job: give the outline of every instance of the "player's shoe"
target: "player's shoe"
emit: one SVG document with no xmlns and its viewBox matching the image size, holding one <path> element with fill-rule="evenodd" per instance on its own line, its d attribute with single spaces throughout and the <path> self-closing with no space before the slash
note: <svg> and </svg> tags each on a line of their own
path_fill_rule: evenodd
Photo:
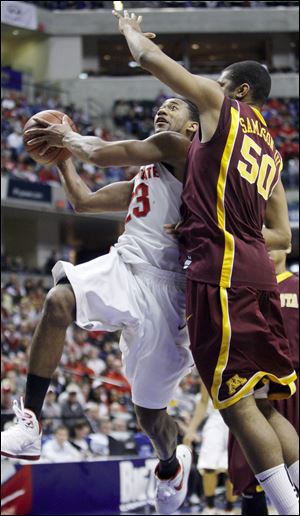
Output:
<svg viewBox="0 0 300 516">
<path fill-rule="evenodd" d="M 20 400 L 20 407 L 15 399 L 12 406 L 17 418 L 17 422 L 1 433 L 1 455 L 8 457 L 34 461 L 40 459 L 41 449 L 41 437 L 42 435 L 41 426 L 33 412 L 24 408 L 23 397 Z"/>
<path fill-rule="evenodd" d="M 155 472 L 157 479 L 157 491 L 155 503 L 157 513 L 162 515 L 174 513 L 183 503 L 186 497 L 188 488 L 188 480 L 192 462 L 192 455 L 190 449 L 184 445 L 178 445 L 176 451 L 176 456 L 179 462 L 179 467 L 175 476 L 169 479 L 159 479 L 157 472 L 157 467 Z"/>
</svg>

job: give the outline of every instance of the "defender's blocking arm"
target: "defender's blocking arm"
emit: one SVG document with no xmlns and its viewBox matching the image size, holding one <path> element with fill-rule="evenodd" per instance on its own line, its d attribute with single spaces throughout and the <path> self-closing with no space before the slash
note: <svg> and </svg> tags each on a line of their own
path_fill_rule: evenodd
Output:
<svg viewBox="0 0 300 516">
<path fill-rule="evenodd" d="M 114 15 L 119 19 L 119 30 L 125 37 L 133 57 L 140 66 L 148 71 L 179 94 L 187 98 L 195 103 L 199 109 L 200 115 L 209 110 L 215 109 L 219 112 L 223 103 L 224 95 L 221 88 L 217 82 L 207 78 L 197 76 L 192 74 L 161 51 L 159 47 L 147 38 L 141 31 L 140 24 L 142 20 L 141 15 L 137 18 L 134 13 L 129 16 L 128 12 L 124 10 L 124 17 L 118 11 L 113 11 Z"/>
<path fill-rule="evenodd" d="M 125 211 L 128 209 L 131 199 L 133 188 L 133 181 L 125 181 L 113 183 L 102 188 L 95 192 L 90 190 L 77 173 L 71 158 L 57 164 L 63 188 L 68 198 L 76 212 L 93 213 L 112 211 Z"/>
</svg>

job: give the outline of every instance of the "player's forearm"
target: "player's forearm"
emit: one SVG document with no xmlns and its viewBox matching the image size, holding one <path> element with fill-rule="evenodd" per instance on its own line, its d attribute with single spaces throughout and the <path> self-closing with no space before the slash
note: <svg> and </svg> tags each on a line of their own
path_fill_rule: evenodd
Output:
<svg viewBox="0 0 300 516">
<path fill-rule="evenodd" d="M 124 27 L 124 35 L 126 39 L 131 53 L 135 61 L 141 65 L 141 66 L 146 68 L 148 60 L 147 57 L 149 54 L 154 52 L 161 53 L 161 49 L 151 41 L 142 33 L 135 30 L 129 26 Z"/>
<path fill-rule="evenodd" d="M 272 229 L 264 227 L 262 231 L 263 236 L 268 250 L 270 251 L 275 250 L 284 250 L 288 249 L 291 244 L 292 235 L 291 230 L 286 228 L 281 230 L 277 228 L 278 229 Z"/>
<path fill-rule="evenodd" d="M 85 205 L 89 196 L 91 192 L 90 190 L 80 177 L 77 172 L 71 159 L 67 159 L 69 160 L 59 163 L 57 166 L 60 174 L 61 182 L 67 197 L 76 211 L 80 211 L 81 206 Z"/>
<path fill-rule="evenodd" d="M 91 136 L 83 136 L 76 133 L 72 131 L 66 134 L 63 138 L 62 142 L 64 147 L 68 149 L 72 154 L 72 155 L 85 162 L 93 162 L 93 155 L 95 151 L 105 147 L 106 142 L 97 137 Z"/>
</svg>

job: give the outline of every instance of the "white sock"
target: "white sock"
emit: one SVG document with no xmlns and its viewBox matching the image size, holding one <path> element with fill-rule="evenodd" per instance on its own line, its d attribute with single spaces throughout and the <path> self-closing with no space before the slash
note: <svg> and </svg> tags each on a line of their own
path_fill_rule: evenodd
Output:
<svg viewBox="0 0 300 516">
<path fill-rule="evenodd" d="M 291 482 L 284 464 L 281 464 L 277 466 L 255 475 L 258 481 L 264 490 L 267 496 L 276 509 L 279 515 L 295 515 L 299 514 L 299 499 L 294 486 Z"/>
<path fill-rule="evenodd" d="M 299 489 L 299 460 L 297 460 L 297 461 L 288 467 L 288 471 L 293 482 L 295 486 Z"/>
</svg>

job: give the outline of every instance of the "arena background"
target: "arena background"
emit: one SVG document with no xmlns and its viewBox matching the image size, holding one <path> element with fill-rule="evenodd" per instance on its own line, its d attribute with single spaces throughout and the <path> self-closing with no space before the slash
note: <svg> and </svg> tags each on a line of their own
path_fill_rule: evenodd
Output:
<svg viewBox="0 0 300 516">
<path fill-rule="evenodd" d="M 1 397 L 2 429 L 10 424 L 14 416 L 11 407 L 12 400 L 24 391 L 27 357 L 31 339 L 47 290 L 52 284 L 50 270 L 59 258 L 79 263 L 107 252 L 123 230 L 124 213 L 87 216 L 74 213 L 63 192 L 55 167 L 46 168 L 33 162 L 25 152 L 22 143 L 22 128 L 30 116 L 44 109 L 56 109 L 66 112 L 74 121 L 82 134 L 100 136 L 108 140 L 146 137 L 151 133 L 154 109 L 171 91 L 141 69 L 131 58 L 125 40 L 118 32 L 111 10 L 127 8 L 144 15 L 143 30 L 157 32 L 157 42 L 165 52 L 194 73 L 215 77 L 221 69 L 235 61 L 254 59 L 267 65 L 272 75 L 271 97 L 263 112 L 284 159 L 283 181 L 286 189 L 293 237 L 293 249 L 288 261 L 289 269 L 298 273 L 299 235 L 298 44 L 298 2 L 141 1 L 137 2 L 59 1 L 17 2 L 4 0 L 1 4 L 1 98 L 2 120 L 1 145 L 1 225 L 2 305 L 1 314 L 2 370 Z M 80 458 L 66 457 L 63 463 L 45 455 L 38 464 L 2 460 L 2 514 L 87 514 L 152 513 L 155 486 L 153 470 L 156 463 L 149 440 L 137 429 L 130 399 L 130 391 L 122 374 L 117 334 L 89 333 L 74 327 L 69 328 L 62 363 L 54 377 L 43 414 L 45 443 L 53 438 L 53 431 L 62 424 L 68 427 L 70 440 L 76 443 Z M 180 386 L 169 409 L 177 420 L 182 435 L 194 409 L 199 389 L 198 376 L 194 371 Z M 137 171 L 135 167 L 103 169 L 77 162 L 77 170 L 92 190 L 114 181 L 131 178 Z M 194 467 L 187 500 L 181 513 L 199 513 L 203 505 L 201 478 Z M 220 510 L 224 505 L 224 483 L 221 476 L 218 489 L 218 503 Z M 71 408 L 67 398 L 71 395 L 77 397 Z M 194 452 L 201 448 L 201 439 Z M 239 499 L 235 510 L 239 514 Z"/>
</svg>

